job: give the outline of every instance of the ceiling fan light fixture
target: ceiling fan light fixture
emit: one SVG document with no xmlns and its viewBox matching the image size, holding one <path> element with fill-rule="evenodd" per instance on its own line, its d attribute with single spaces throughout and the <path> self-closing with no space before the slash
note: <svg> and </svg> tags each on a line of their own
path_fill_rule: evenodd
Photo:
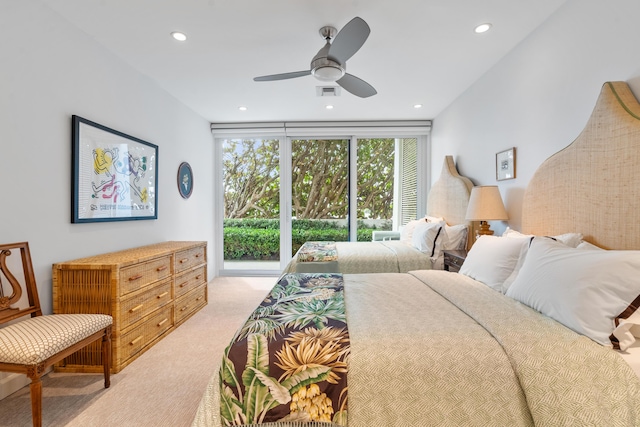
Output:
<svg viewBox="0 0 640 427">
<path fill-rule="evenodd" d="M 345 71 L 341 68 L 336 66 L 330 65 L 325 65 L 313 69 L 311 74 L 319 80 L 330 82 L 334 82 L 344 76 Z"/>
</svg>

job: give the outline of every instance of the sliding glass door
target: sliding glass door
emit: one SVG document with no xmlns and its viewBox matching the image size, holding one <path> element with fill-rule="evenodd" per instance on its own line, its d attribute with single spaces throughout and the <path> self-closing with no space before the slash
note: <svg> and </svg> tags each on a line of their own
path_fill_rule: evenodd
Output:
<svg viewBox="0 0 640 427">
<path fill-rule="evenodd" d="M 292 139 L 291 144 L 291 180 L 292 256 L 305 241 L 349 241 L 349 224 L 348 220 L 349 208 L 349 139 Z"/>
<path fill-rule="evenodd" d="M 267 270 L 278 271 L 280 266 L 280 170 L 279 139 L 222 139 L 224 217 L 223 222 L 223 270 Z"/>
<path fill-rule="evenodd" d="M 315 137 L 292 136 L 284 137 L 216 138 L 217 175 L 220 180 L 216 206 L 220 239 L 214 251 L 216 258 L 216 275 L 277 275 L 305 241 L 370 241 L 376 230 L 397 230 L 410 220 L 425 214 L 427 171 L 424 167 L 427 151 L 426 137 Z"/>
</svg>

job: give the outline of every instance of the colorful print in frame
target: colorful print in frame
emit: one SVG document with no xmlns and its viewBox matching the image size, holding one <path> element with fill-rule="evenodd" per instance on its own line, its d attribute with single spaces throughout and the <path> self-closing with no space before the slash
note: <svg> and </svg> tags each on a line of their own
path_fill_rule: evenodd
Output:
<svg viewBox="0 0 640 427">
<path fill-rule="evenodd" d="M 72 186 L 72 223 L 157 219 L 157 192 L 158 146 L 77 116 L 72 115 L 72 163 L 73 167 Z"/>
</svg>

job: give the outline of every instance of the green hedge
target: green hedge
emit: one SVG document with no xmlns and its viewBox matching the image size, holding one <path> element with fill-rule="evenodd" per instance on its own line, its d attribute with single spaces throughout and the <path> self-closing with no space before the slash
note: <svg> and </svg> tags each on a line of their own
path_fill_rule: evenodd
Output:
<svg viewBox="0 0 640 427">
<path fill-rule="evenodd" d="M 248 220 L 226 219 L 224 223 L 224 260 L 279 260 L 279 251 L 280 241 L 279 220 Z M 294 220 L 292 224 L 292 257 L 305 241 L 348 241 L 348 229 L 330 221 Z M 371 241 L 373 228 L 364 228 L 359 224 L 357 235 L 358 241 Z"/>
</svg>

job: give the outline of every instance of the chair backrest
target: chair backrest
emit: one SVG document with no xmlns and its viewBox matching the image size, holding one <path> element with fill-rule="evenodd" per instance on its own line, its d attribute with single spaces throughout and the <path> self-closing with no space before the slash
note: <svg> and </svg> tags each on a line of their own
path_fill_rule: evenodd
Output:
<svg viewBox="0 0 640 427">
<path fill-rule="evenodd" d="M 42 315 L 28 243 L 26 242 L 9 244 L 0 244 L 0 324 L 13 320 L 26 315 L 37 316 Z M 23 284 L 12 274 L 7 263 L 7 258 L 13 254 L 13 251 L 19 251 L 21 259 L 14 262 L 22 262 L 24 282 Z M 29 306 L 21 309 L 13 307 L 21 298 L 25 289 L 27 294 Z M 10 296 L 4 294 L 11 292 Z M 12 261 L 11 265 L 16 265 Z"/>
</svg>

